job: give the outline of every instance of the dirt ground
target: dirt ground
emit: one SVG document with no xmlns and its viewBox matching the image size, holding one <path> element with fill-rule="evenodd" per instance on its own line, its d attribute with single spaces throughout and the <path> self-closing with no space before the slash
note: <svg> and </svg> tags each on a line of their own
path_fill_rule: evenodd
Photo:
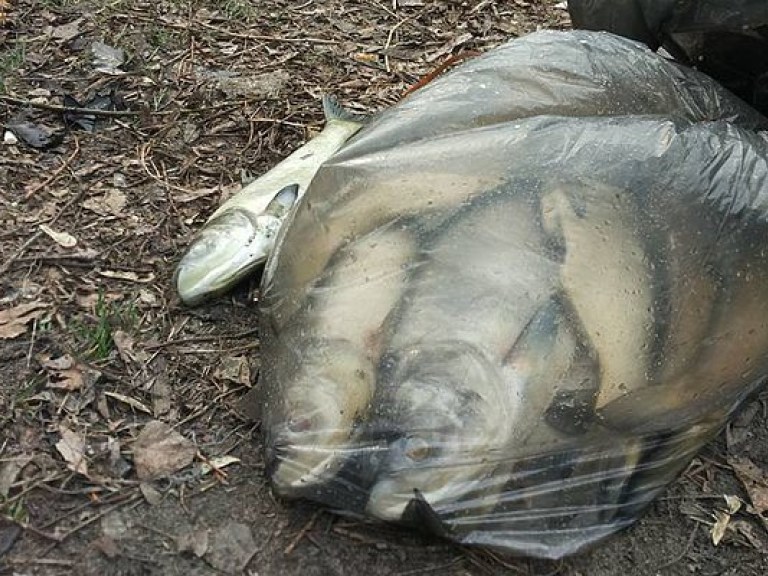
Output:
<svg viewBox="0 0 768 576">
<path fill-rule="evenodd" d="M 239 413 L 238 400 L 258 382 L 259 345 L 253 285 L 196 310 L 183 307 L 170 289 L 173 269 L 187 243 L 217 205 L 240 186 L 242 174 L 260 174 L 322 128 L 320 94 L 331 91 L 350 109 L 369 113 L 395 103 L 408 88 L 452 54 L 489 48 L 538 28 L 568 28 L 568 14 L 552 0 L 465 1 L 459 0 L 253 0 L 143 1 L 20 0 L 0 3 L 0 114 L 5 128 L 15 128 L 0 147 L 0 574 L 39 575 L 247 574 L 386 575 L 754 575 L 768 574 L 768 475 L 768 419 L 762 398 L 753 402 L 634 526 L 580 555 L 558 563 L 512 558 L 488 550 L 464 548 L 406 530 L 337 517 L 308 503 L 277 501 L 266 487 L 258 426 Z M 62 104 L 101 109 L 95 117 L 61 112 Z M 161 481 L 145 479 L 163 465 L 171 470 Z"/>
</svg>

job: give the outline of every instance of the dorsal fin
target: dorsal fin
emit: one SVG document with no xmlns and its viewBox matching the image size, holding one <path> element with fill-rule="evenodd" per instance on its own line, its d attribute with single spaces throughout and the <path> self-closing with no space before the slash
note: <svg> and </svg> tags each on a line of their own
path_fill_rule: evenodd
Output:
<svg viewBox="0 0 768 576">
<path fill-rule="evenodd" d="M 371 120 L 371 116 L 367 114 L 361 114 L 350 111 L 346 109 L 330 94 L 323 94 L 322 99 L 323 112 L 327 121 L 334 120 L 339 120 L 349 122 L 353 122 L 361 124 L 366 124 Z"/>
</svg>

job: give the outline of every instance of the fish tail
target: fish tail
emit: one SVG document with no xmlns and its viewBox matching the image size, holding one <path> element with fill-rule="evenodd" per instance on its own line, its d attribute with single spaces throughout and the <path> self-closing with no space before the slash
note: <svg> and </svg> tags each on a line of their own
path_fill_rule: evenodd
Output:
<svg viewBox="0 0 768 576">
<path fill-rule="evenodd" d="M 335 97 L 329 94 L 322 94 L 322 103 L 323 111 L 327 121 L 336 120 L 361 124 L 367 124 L 371 119 L 371 115 L 356 113 L 346 109 L 341 105 Z"/>
</svg>

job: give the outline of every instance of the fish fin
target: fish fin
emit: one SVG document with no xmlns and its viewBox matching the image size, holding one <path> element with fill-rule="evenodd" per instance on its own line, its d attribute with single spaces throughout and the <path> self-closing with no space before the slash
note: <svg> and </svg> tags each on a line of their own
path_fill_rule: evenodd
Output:
<svg viewBox="0 0 768 576">
<path fill-rule="evenodd" d="M 337 120 L 348 122 L 352 122 L 360 124 L 367 124 L 371 119 L 371 115 L 355 113 L 346 109 L 330 94 L 324 94 L 322 97 L 322 106 L 326 121 Z"/>
</svg>

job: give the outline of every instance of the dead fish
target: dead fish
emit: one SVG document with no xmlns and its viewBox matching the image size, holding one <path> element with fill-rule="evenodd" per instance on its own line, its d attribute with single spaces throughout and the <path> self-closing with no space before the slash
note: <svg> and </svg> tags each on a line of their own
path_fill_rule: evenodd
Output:
<svg viewBox="0 0 768 576">
<path fill-rule="evenodd" d="M 269 455 L 272 485 L 279 494 L 295 495 L 311 489 L 332 477 L 339 469 L 356 446 L 360 430 L 359 423 L 366 417 L 375 390 L 377 365 L 380 353 L 380 329 L 403 291 L 407 264 L 413 258 L 413 243 L 409 234 L 395 224 L 367 235 L 339 251 L 318 283 L 313 287 L 302 311 L 281 337 L 282 356 L 269 380 L 276 382 L 274 392 L 267 395 L 264 417 L 273 448 Z"/>
<path fill-rule="evenodd" d="M 398 434 L 391 440 L 368 501 L 367 512 L 384 520 L 399 520 L 416 493 L 438 514 L 472 492 L 493 493 L 493 488 L 484 484 L 498 465 L 509 456 L 510 447 L 523 441 L 547 407 L 543 405 L 538 413 L 522 400 L 537 393 L 539 362 L 530 354 L 511 354 L 511 350 L 540 311 L 550 306 L 558 265 L 539 249 L 540 231 L 528 197 L 507 192 L 509 197 L 483 198 L 479 204 L 472 205 L 446 227 L 446 231 L 424 250 L 430 256 L 411 281 L 392 323 L 382 366 L 374 416 Z"/>
<path fill-rule="evenodd" d="M 277 235 L 288 215 L 303 195 L 321 164 L 341 148 L 365 124 L 366 118 L 345 111 L 330 96 L 323 96 L 323 108 L 326 118 L 326 125 L 323 131 L 265 174 L 249 184 L 216 210 L 191 244 L 177 266 L 174 282 L 178 293 L 184 303 L 193 306 L 227 291 L 265 262 L 274 247 Z"/>
<path fill-rule="evenodd" d="M 562 288 L 599 358 L 601 374 L 598 408 L 627 392 L 647 386 L 651 351 L 656 317 L 654 313 L 655 299 L 652 265 L 637 220 L 640 211 L 626 191 L 597 182 L 570 183 L 545 191 L 541 199 L 542 222 L 550 241 L 562 246 L 564 256 L 560 274 Z"/>
</svg>

